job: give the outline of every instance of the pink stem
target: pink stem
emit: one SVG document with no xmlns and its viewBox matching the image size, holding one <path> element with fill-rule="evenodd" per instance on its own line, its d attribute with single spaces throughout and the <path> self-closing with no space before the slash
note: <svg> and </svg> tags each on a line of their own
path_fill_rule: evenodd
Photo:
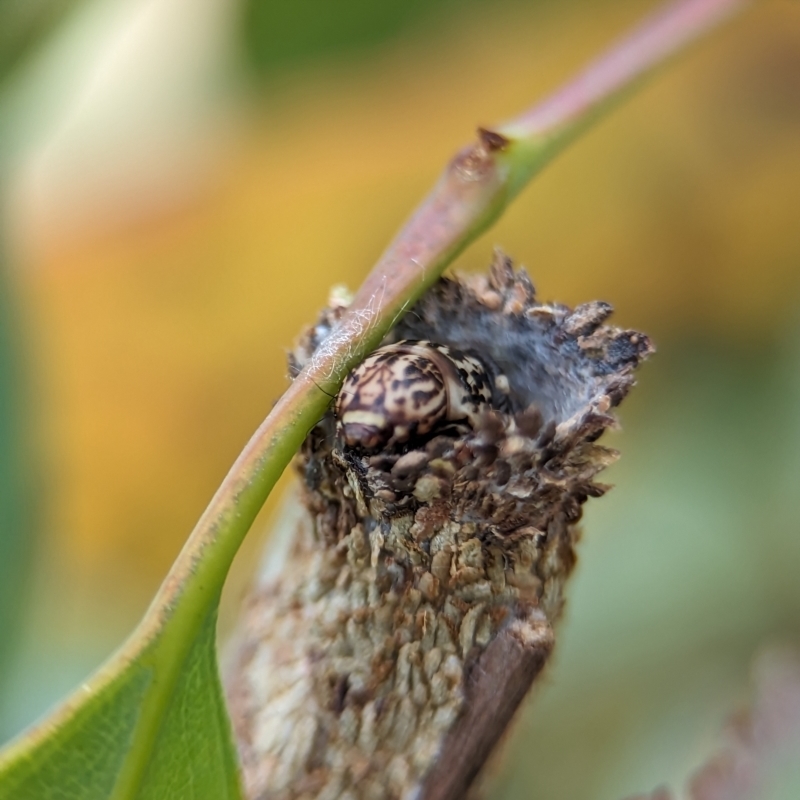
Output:
<svg viewBox="0 0 800 800">
<path fill-rule="evenodd" d="M 717 24 L 745 4 L 747 0 L 683 0 L 661 9 L 589 66 L 573 80 L 532 109 L 500 126 L 496 130 L 513 138 L 526 136 L 549 135 L 569 124 L 583 119 L 591 109 L 603 103 L 622 89 L 626 88 L 645 73 Z"/>
</svg>

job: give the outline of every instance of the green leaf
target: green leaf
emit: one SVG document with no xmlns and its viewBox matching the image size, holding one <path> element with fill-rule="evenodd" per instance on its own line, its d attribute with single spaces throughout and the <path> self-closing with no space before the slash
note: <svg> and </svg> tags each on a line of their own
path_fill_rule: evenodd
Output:
<svg viewBox="0 0 800 800">
<path fill-rule="evenodd" d="M 238 770 L 217 671 L 215 648 L 216 609 L 206 617 L 195 639 L 175 670 L 175 634 L 168 630 L 139 652 L 134 659 L 100 674 L 95 682 L 87 683 L 64 710 L 7 751 L 0 773 L 0 796 L 24 800 L 95 800 L 132 797 L 163 800 L 239 799 Z"/>
<path fill-rule="evenodd" d="M 11 760 L 0 785 L 5 796 L 28 800 L 48 800 L 58 798 L 107 798 L 111 796 L 117 776 L 134 741 L 142 700 L 152 682 L 152 671 L 140 669 L 123 674 L 76 709 L 76 713 L 60 727 L 41 732 L 40 745 L 37 749 L 21 748 L 16 754 L 13 749 L 8 754 L 18 758 Z"/>
<path fill-rule="evenodd" d="M 199 800 L 204 797 L 231 800 L 241 797 L 236 760 L 217 672 L 214 638 L 216 610 L 209 614 L 177 671 L 169 668 L 175 637 L 166 631 L 120 670 L 108 670 L 95 682 L 87 684 L 60 713 L 7 751 L 0 774 L 0 796 L 24 800 L 95 800 L 130 797 Z"/>
<path fill-rule="evenodd" d="M 187 668 L 181 672 L 173 695 L 169 699 L 164 720 L 154 743 L 155 747 L 142 780 L 138 797 L 150 800 L 178 798 L 201 798 L 208 797 L 230 800 L 240 797 L 236 758 L 231 742 L 230 727 L 218 677 L 214 638 L 216 610 L 208 618 L 186 661 Z"/>
</svg>

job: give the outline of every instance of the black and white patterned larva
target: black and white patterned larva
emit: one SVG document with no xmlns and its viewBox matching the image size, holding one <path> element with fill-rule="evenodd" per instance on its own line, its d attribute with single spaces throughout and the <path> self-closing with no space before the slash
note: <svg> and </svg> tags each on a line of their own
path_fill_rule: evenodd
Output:
<svg viewBox="0 0 800 800">
<path fill-rule="evenodd" d="M 336 403 L 337 428 L 340 437 L 347 446 L 360 448 L 367 451 L 404 443 L 414 438 L 424 436 L 443 424 L 466 421 L 473 425 L 478 415 L 492 402 L 492 385 L 484 365 L 475 357 L 450 347 L 427 341 L 411 341 L 405 340 L 378 349 L 348 374 Z"/>
</svg>

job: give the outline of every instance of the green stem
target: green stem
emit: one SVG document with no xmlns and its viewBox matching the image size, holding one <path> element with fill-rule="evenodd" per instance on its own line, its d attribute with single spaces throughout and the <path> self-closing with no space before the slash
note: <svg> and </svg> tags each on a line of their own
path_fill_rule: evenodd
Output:
<svg viewBox="0 0 800 800">
<path fill-rule="evenodd" d="M 128 660 L 168 624 L 189 639 L 218 597 L 232 559 L 265 500 L 311 428 L 324 413 L 347 372 L 375 348 L 399 317 L 435 282 L 455 257 L 498 218 L 509 201 L 537 171 L 591 122 L 598 118 L 624 90 L 639 82 L 642 76 L 741 5 L 743 0 L 683 0 L 646 24 L 543 103 L 494 131 L 479 131 L 479 142 L 457 153 L 432 191 L 387 248 L 359 290 L 347 315 L 321 346 L 313 361 L 300 373 L 247 444 L 194 529 L 136 633 L 117 657 Z"/>
<path fill-rule="evenodd" d="M 496 127 L 494 131 L 509 141 L 508 158 L 512 165 L 508 198 L 513 198 L 551 159 L 639 84 L 656 68 L 660 67 L 692 41 L 747 4 L 750 0 L 684 0 L 663 8 L 592 63 L 574 79 L 542 102 L 519 116 Z"/>
</svg>

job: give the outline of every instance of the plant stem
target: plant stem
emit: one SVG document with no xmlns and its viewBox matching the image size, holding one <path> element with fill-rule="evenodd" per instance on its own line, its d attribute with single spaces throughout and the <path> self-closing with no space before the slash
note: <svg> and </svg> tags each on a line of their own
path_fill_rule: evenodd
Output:
<svg viewBox="0 0 800 800">
<path fill-rule="evenodd" d="M 294 381 L 243 451 L 199 522 L 165 584 L 156 605 L 164 603 L 184 577 L 207 560 L 199 556 L 208 548 L 215 550 L 214 591 L 219 591 L 229 564 L 258 510 L 308 431 L 321 417 L 348 371 L 379 343 L 398 318 L 434 283 L 455 257 L 476 237 L 497 219 L 507 204 L 551 158 L 604 113 L 627 90 L 635 86 L 649 72 L 746 3 L 742 0 L 683 0 L 666 8 L 608 51 L 571 82 L 532 109 L 492 131 L 480 130 L 478 142 L 460 151 L 449 164 L 437 184 L 387 248 L 362 285 L 341 325 L 325 340 L 312 363 Z"/>
<path fill-rule="evenodd" d="M 655 68 L 661 66 L 684 47 L 742 7 L 748 4 L 748 0 L 684 0 L 664 7 L 593 62 L 574 79 L 531 109 L 493 129 L 497 134 L 509 140 L 513 149 L 510 157 L 514 164 L 509 187 L 509 199 L 513 198 L 542 167 L 620 98 L 638 84 Z"/>
</svg>

